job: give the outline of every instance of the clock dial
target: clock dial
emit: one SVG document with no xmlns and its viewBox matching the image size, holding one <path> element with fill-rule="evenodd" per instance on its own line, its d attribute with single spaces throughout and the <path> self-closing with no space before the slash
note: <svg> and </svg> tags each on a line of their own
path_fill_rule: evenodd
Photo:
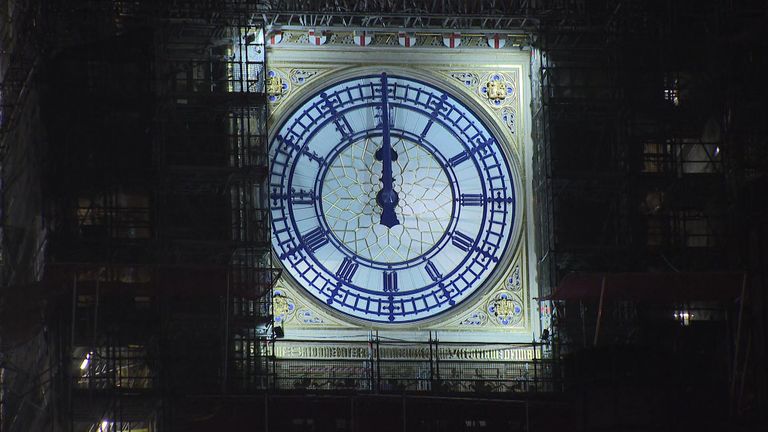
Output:
<svg viewBox="0 0 768 432">
<path fill-rule="evenodd" d="M 445 90 L 415 79 L 383 74 L 352 78 L 331 85 L 307 99 L 282 122 L 270 144 L 273 247 L 288 274 L 310 294 L 333 309 L 355 318 L 378 323 L 405 323 L 428 319 L 458 306 L 490 280 L 512 241 L 516 212 L 514 172 L 497 139 L 476 114 Z"/>
<path fill-rule="evenodd" d="M 393 164 L 393 188 L 399 197 L 408 197 L 399 200 L 394 209 L 400 223 L 390 228 L 380 223 L 383 208 L 377 202 L 377 196 L 381 188 L 382 162 L 375 159 L 375 151 L 381 147 L 381 139 L 377 137 L 363 139 L 348 146 L 331 162 L 322 183 L 323 190 L 321 199 L 325 220 L 332 234 L 354 254 L 367 260 L 388 263 L 407 261 L 421 256 L 434 246 L 445 232 L 453 210 L 453 199 L 451 186 L 443 168 L 427 150 L 415 143 L 404 140 L 395 140 L 392 147 L 397 149 L 398 158 Z"/>
</svg>

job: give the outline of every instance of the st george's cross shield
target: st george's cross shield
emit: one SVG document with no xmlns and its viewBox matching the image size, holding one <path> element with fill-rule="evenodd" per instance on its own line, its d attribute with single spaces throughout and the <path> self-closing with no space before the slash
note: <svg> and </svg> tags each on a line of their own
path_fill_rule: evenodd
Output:
<svg viewBox="0 0 768 432">
<path fill-rule="evenodd" d="M 416 37 L 414 33 L 410 33 L 400 32 L 398 34 L 398 40 L 400 45 L 407 48 L 410 47 L 414 46 L 416 43 Z"/>
<path fill-rule="evenodd" d="M 451 33 L 449 34 L 443 35 L 443 42 L 446 47 L 451 48 L 458 48 L 461 44 L 462 41 L 460 33 Z"/>
<path fill-rule="evenodd" d="M 370 44 L 372 40 L 372 36 L 370 33 L 363 31 L 355 31 L 353 34 L 353 40 L 355 45 L 362 46 L 366 46 Z"/>
<path fill-rule="evenodd" d="M 487 43 L 490 48 L 498 49 L 503 48 L 506 44 L 506 37 L 500 34 L 487 35 Z"/>
<path fill-rule="evenodd" d="M 268 41 L 269 45 L 276 45 L 282 42 L 283 38 L 283 34 L 282 31 L 274 31 L 270 33 L 268 37 Z"/>
<path fill-rule="evenodd" d="M 324 31 L 310 30 L 309 29 L 308 34 L 310 44 L 318 46 L 326 43 L 327 39 L 327 35 Z"/>
</svg>

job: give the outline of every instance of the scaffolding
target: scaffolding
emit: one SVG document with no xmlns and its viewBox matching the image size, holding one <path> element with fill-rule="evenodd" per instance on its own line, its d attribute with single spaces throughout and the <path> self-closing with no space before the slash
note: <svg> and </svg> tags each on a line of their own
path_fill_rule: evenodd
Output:
<svg viewBox="0 0 768 432">
<path fill-rule="evenodd" d="M 348 30 L 363 29 L 389 29 L 396 28 L 402 31 L 417 29 L 449 32 L 458 29 L 466 31 L 498 31 L 525 34 L 537 27 L 540 14 L 551 10 L 566 9 L 572 6 L 567 2 L 549 2 L 545 5 L 540 5 L 536 2 L 524 0 L 506 1 L 487 0 L 470 2 L 453 0 L 432 1 L 428 0 L 401 2 L 336 1 L 331 4 L 323 0 L 302 1 L 277 0 L 263 2 L 261 13 L 268 28 L 290 29 L 311 27 L 320 30 L 343 27 Z"/>
<path fill-rule="evenodd" d="M 534 104 L 534 130 L 536 146 L 536 189 L 542 205 L 538 210 L 541 265 L 545 294 L 571 271 L 634 271 L 715 269 L 723 262 L 722 248 L 727 231 L 723 224 L 722 202 L 725 190 L 722 141 L 717 119 L 696 117 L 699 108 L 692 103 L 691 65 L 684 66 L 674 53 L 647 55 L 668 38 L 657 18 L 659 11 L 624 2 L 614 2 L 606 11 L 605 23 L 591 26 L 585 18 L 573 13 L 568 20 L 543 24 L 537 38 L 535 63 L 540 74 L 533 81 L 541 96 Z M 706 251 L 711 257 L 703 261 L 701 252 Z"/>
<path fill-rule="evenodd" d="M 50 228 L 46 284 L 59 293 L 60 302 L 71 304 L 60 312 L 63 409 L 71 414 L 69 428 L 74 431 L 143 430 L 183 425 L 193 408 L 179 396 L 253 394 L 268 388 L 273 380 L 271 289 L 280 272 L 271 261 L 268 190 L 265 185 L 267 161 L 264 37 L 262 26 L 250 19 L 256 6 L 250 2 L 194 2 L 179 10 L 173 2 L 135 2 L 84 1 L 48 4 L 48 18 L 60 26 L 76 22 L 92 30 L 57 41 L 50 67 L 61 72 L 52 79 L 50 133 L 54 142 L 47 170 L 48 182 Z"/>
<path fill-rule="evenodd" d="M 543 17 L 535 39 L 533 88 L 534 160 L 534 190 L 538 199 L 537 220 L 540 290 L 548 299 L 573 276 L 603 276 L 628 272 L 663 277 L 650 285 L 676 280 L 687 271 L 704 275 L 744 269 L 744 262 L 731 253 L 742 228 L 728 212 L 740 200 L 729 194 L 741 188 L 732 168 L 748 140 L 731 140 L 730 115 L 752 105 L 748 96 L 741 100 L 728 95 L 740 73 L 713 58 L 711 47 L 730 37 L 731 29 L 764 13 L 764 6 L 716 2 L 703 9 L 687 2 L 674 2 L 658 7 L 623 1 L 606 2 L 604 10 L 578 10 L 554 20 Z M 628 369 L 642 357 L 655 366 L 642 365 L 636 370 L 679 370 L 711 365 L 713 385 L 701 390 L 723 403 L 715 412 L 744 399 L 733 390 L 744 380 L 722 365 L 744 367 L 745 342 L 739 331 L 746 289 L 734 307 L 730 299 L 704 305 L 694 292 L 670 302 L 662 295 L 648 304 L 635 300 L 602 301 L 606 288 L 597 281 L 592 287 L 597 296 L 541 303 L 544 309 L 553 310 L 551 325 L 554 358 L 567 359 L 559 364 L 566 376 L 584 378 L 565 382 L 586 386 L 605 378 L 599 368 L 614 368 L 617 361 Z M 652 363 L 648 351 L 630 353 L 627 347 L 650 346 L 661 352 L 673 344 L 682 352 L 686 343 L 694 345 L 697 332 L 711 332 L 713 340 L 731 340 L 727 344 L 713 343 L 696 348 L 709 353 L 709 358 L 685 365 Z M 651 327 L 656 331 L 653 343 L 639 336 Z M 693 362 L 697 355 L 691 350 L 684 361 Z M 676 284 L 701 287 L 690 281 Z M 616 288 L 632 284 L 625 279 Z M 744 48 L 744 52 L 754 53 L 754 47 Z"/>
<path fill-rule="evenodd" d="M 34 30 L 35 23 L 40 14 L 34 3 L 28 4 L 24 2 L 4 1 L 2 5 L 9 15 L 3 14 L 3 24 L 0 28 L 0 45 L 3 49 L 0 55 L 0 133 L 3 138 L 15 126 L 19 114 L 18 110 L 23 107 L 31 86 L 30 82 L 38 65 L 41 45 L 39 36 Z M 0 139 L 0 156 L 6 152 L 6 144 L 4 139 Z"/>
</svg>

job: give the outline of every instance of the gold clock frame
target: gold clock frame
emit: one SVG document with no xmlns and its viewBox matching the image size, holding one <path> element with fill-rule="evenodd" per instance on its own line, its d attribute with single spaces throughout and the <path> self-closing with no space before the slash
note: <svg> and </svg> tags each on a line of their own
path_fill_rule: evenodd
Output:
<svg viewBox="0 0 768 432">
<path fill-rule="evenodd" d="M 390 45 L 382 47 L 359 47 L 332 43 L 319 47 L 297 42 L 270 47 L 267 52 L 268 92 L 270 99 L 269 130 L 282 123 L 295 106 L 318 89 L 352 76 L 373 73 L 383 69 L 451 89 L 452 94 L 478 114 L 501 140 L 521 184 L 516 186 L 518 220 L 510 247 L 489 280 L 456 309 L 416 323 L 392 325 L 377 325 L 345 316 L 322 305 L 287 275 L 282 276 L 275 287 L 274 310 L 277 325 L 283 325 L 285 337 L 304 340 L 323 339 L 334 336 L 348 340 L 367 338 L 369 331 L 375 330 L 408 340 L 425 340 L 425 334 L 439 332 L 441 340 L 468 342 L 529 342 L 539 330 L 535 297 L 538 293 L 535 277 L 535 263 L 533 246 L 531 165 L 529 53 L 517 49 L 505 51 L 478 49 L 403 48 Z M 515 300 L 521 307 L 520 315 L 506 324 L 490 311 L 494 310 L 508 317 Z M 513 89 L 509 98 L 504 92 L 509 85 Z M 458 53 L 462 63 L 452 62 Z"/>
</svg>

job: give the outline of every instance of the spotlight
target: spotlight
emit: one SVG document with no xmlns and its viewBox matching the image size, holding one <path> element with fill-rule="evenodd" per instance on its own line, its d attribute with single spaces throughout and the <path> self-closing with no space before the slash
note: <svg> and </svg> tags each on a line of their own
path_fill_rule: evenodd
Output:
<svg viewBox="0 0 768 432">
<path fill-rule="evenodd" d="M 80 365 L 80 369 L 82 370 L 86 370 L 89 364 L 91 357 L 91 353 L 87 353 L 86 357 L 83 360 Z"/>
</svg>

